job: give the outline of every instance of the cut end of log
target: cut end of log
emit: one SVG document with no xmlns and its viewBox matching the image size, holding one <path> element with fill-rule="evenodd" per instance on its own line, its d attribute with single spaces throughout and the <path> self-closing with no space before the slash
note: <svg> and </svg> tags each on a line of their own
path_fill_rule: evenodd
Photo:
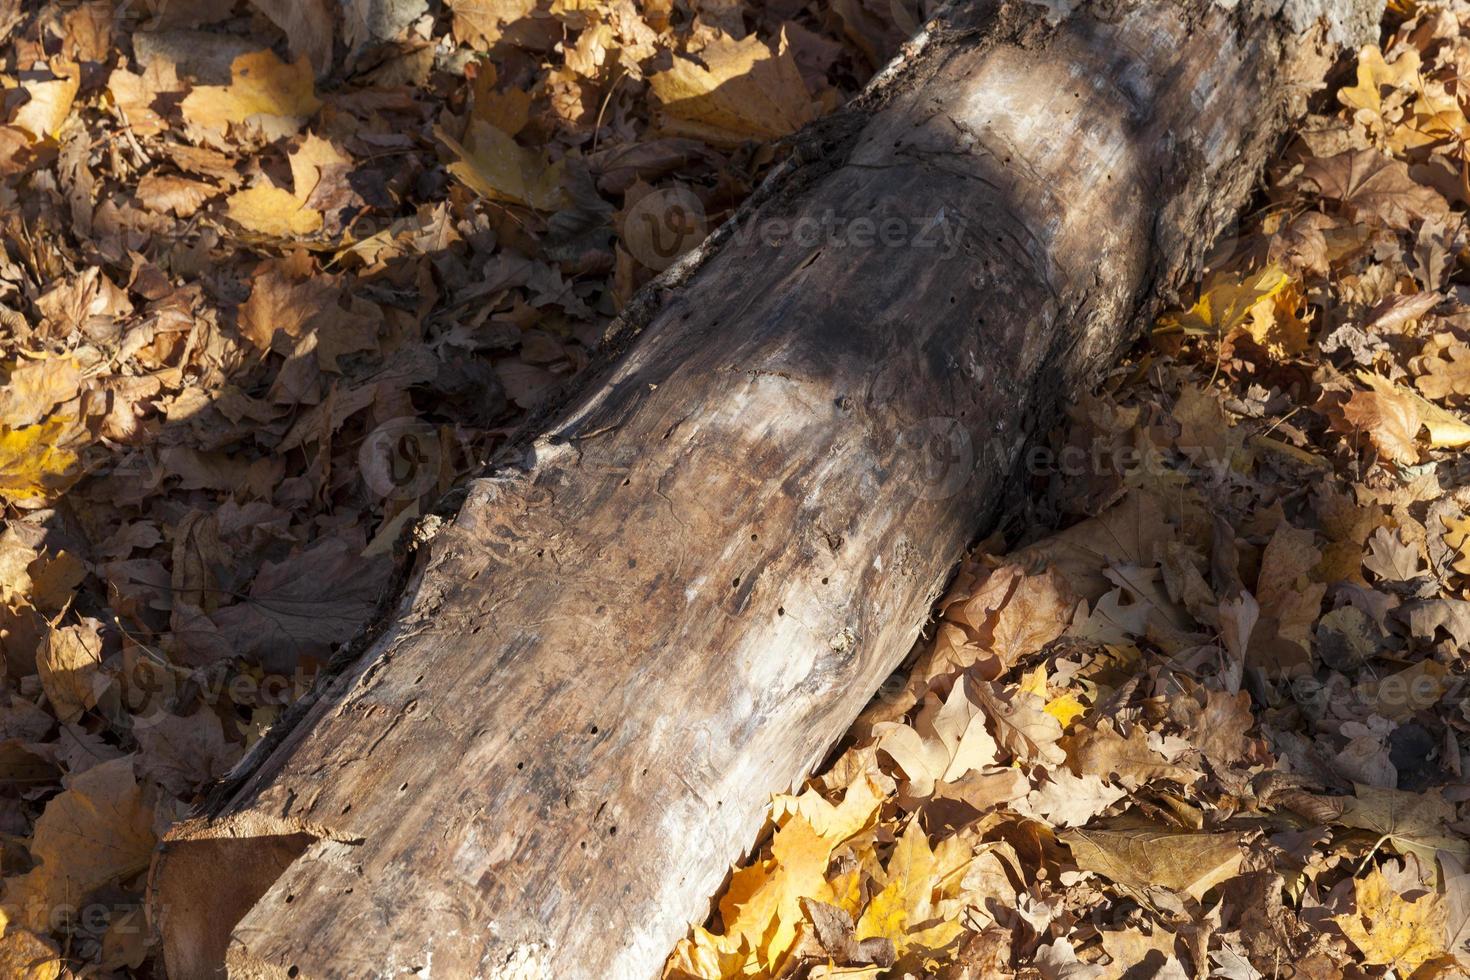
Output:
<svg viewBox="0 0 1470 980">
<path fill-rule="evenodd" d="M 205 980 L 224 976 L 254 978 L 297 978 L 288 968 L 250 962 L 248 954 L 238 947 L 231 949 L 231 938 L 236 926 L 270 889 L 286 869 L 319 837 L 315 834 L 257 819 L 240 819 L 222 825 L 193 820 L 175 829 L 155 855 L 150 877 L 151 909 L 154 928 L 162 934 L 166 969 L 171 980 Z"/>
</svg>

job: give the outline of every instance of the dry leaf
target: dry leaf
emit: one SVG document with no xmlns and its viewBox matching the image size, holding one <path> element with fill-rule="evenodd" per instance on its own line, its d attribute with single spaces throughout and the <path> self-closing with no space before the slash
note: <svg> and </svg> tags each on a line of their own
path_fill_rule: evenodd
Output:
<svg viewBox="0 0 1470 980">
<path fill-rule="evenodd" d="M 1126 787 L 1135 787 L 1155 779 L 1167 779 L 1188 786 L 1199 779 L 1201 774 L 1193 770 L 1173 764 L 1149 745 L 1146 734 L 1138 727 L 1131 728 L 1126 739 L 1117 734 L 1110 724 L 1104 722 L 1094 729 L 1082 728 L 1065 738 L 1065 755 L 1074 773 L 1079 776 L 1090 774 L 1117 779 Z"/>
<path fill-rule="evenodd" d="M 35 933 L 16 924 L 6 922 L 5 912 L 0 912 L 0 975 L 13 980 L 59 980 L 64 961 L 55 946 Z"/>
<path fill-rule="evenodd" d="M 66 723 L 79 720 L 83 712 L 95 706 L 101 694 L 110 683 L 102 671 L 102 624 L 95 619 L 83 618 L 78 624 L 51 630 L 45 644 L 38 653 L 37 663 L 43 688 L 58 718 Z"/>
<path fill-rule="evenodd" d="M 1411 47 L 1400 50 L 1392 64 L 1386 62 L 1378 45 L 1372 44 L 1363 47 L 1359 54 L 1356 71 L 1357 85 L 1339 89 L 1338 98 L 1343 104 L 1352 108 L 1366 111 L 1375 118 L 1381 118 L 1383 110 L 1382 88 L 1410 90 L 1413 83 L 1418 81 L 1421 62 L 1417 50 Z"/>
<path fill-rule="evenodd" d="M 1016 689 L 1003 693 L 989 682 L 966 677 L 967 692 L 985 712 L 993 728 L 996 742 L 1016 760 L 1024 763 L 1056 765 L 1066 760 L 1066 754 L 1057 743 L 1062 735 L 1062 728 L 1056 717 L 1046 712 L 1044 703 L 1033 694 Z"/>
<path fill-rule="evenodd" d="M 43 423 L 17 428 L 0 425 L 0 498 L 25 506 L 35 506 L 70 486 L 79 476 L 79 457 L 75 448 L 87 435 L 76 419 L 64 416 L 54 416 Z"/>
<path fill-rule="evenodd" d="M 1079 867 L 1102 875 L 1142 897 L 1154 886 L 1169 888 L 1201 901 L 1207 891 L 1239 873 L 1244 856 L 1238 836 L 1230 833 L 1212 834 L 1172 833 L 1151 829 L 1115 831 L 1073 829 L 1062 832 L 1057 838 L 1069 847 Z"/>
<path fill-rule="evenodd" d="M 283 238 L 307 236 L 322 229 L 324 218 L 322 212 L 308 205 L 324 172 L 329 169 L 345 166 L 349 161 L 330 142 L 310 133 L 289 155 L 294 187 L 289 191 L 269 183 L 260 184 L 232 194 L 227 201 L 227 213 L 230 218 L 251 231 Z"/>
<path fill-rule="evenodd" d="M 1422 895 L 1413 901 L 1406 900 L 1393 890 L 1380 870 L 1376 867 L 1354 882 L 1355 908 L 1353 912 L 1335 916 L 1334 920 L 1361 953 L 1365 964 L 1390 966 L 1405 976 L 1413 972 L 1423 963 L 1444 953 L 1445 907 L 1440 897 L 1432 893 Z"/>
<path fill-rule="evenodd" d="M 447 169 L 473 190 L 488 198 L 507 201 L 544 211 L 558 210 L 568 200 L 562 186 L 563 164 L 552 164 L 540 153 L 520 146 L 508 135 L 489 123 L 475 118 L 470 124 L 462 144 L 450 137 L 440 128 L 435 133 L 459 158 Z"/>
<path fill-rule="evenodd" d="M 1241 278 L 1224 274 L 1213 276 L 1202 290 L 1199 298 L 1190 310 L 1177 314 L 1170 314 L 1160 318 L 1160 329 L 1179 330 L 1186 334 L 1222 337 L 1245 322 L 1254 308 L 1285 290 L 1291 279 L 1280 269 L 1269 267 L 1247 277 Z"/>
<path fill-rule="evenodd" d="M 133 757 L 129 756 L 98 764 L 71 778 L 65 791 L 50 800 L 36 825 L 30 850 L 38 865 L 23 876 L 6 879 L 4 898 L 7 907 L 16 909 L 16 922 L 40 934 L 49 931 L 49 917 L 58 906 L 71 906 L 98 887 L 130 878 L 147 868 L 155 844 L 151 810 L 145 803 L 133 773 Z"/>
<path fill-rule="evenodd" d="M 1428 867 L 1433 867 L 1437 851 L 1443 851 L 1465 860 L 1470 858 L 1470 843 L 1447 830 L 1446 824 L 1455 821 L 1455 808 L 1436 793 L 1416 793 L 1357 784 L 1354 797 L 1348 800 L 1343 812 L 1336 822 L 1344 826 L 1362 829 L 1381 836 L 1382 840 L 1401 854 L 1414 854 Z"/>
<path fill-rule="evenodd" d="M 994 763 L 997 758 L 997 745 L 986 729 L 986 719 L 969 684 L 961 677 L 942 704 L 937 695 L 929 694 L 912 727 L 899 723 L 883 723 L 874 727 L 877 747 L 896 761 L 908 779 L 907 792 L 918 799 L 934 794 L 935 783 L 955 781 L 967 773 Z"/>
<path fill-rule="evenodd" d="M 81 366 L 74 356 L 64 355 L 21 359 L 11 367 L 0 391 L 0 417 L 6 425 L 19 428 L 41 422 L 56 406 L 77 396 L 81 386 Z"/>
<path fill-rule="evenodd" d="M 338 10 L 336 0 L 251 0 L 252 5 L 261 11 L 285 34 L 293 56 L 307 58 L 318 75 L 325 74 L 332 65 L 333 44 Z"/>
<path fill-rule="evenodd" d="M 29 134 L 34 140 L 55 139 L 71 113 L 72 106 L 80 86 L 80 71 L 73 65 L 73 72 L 70 76 L 47 81 L 25 82 L 22 87 L 29 97 L 29 101 L 22 105 L 11 120 L 13 125 Z"/>
<path fill-rule="evenodd" d="M 940 854 L 931 849 L 927 837 L 917 820 L 911 822 L 895 846 L 884 872 L 883 888 L 873 896 L 857 922 L 855 934 L 858 940 L 885 939 L 891 942 L 900 958 L 912 949 L 935 950 L 947 946 L 963 932 L 962 922 L 941 915 L 934 895 L 948 882 L 950 889 L 957 887 L 960 877 L 957 873 L 969 859 L 969 849 L 957 843 L 941 845 Z"/>
<path fill-rule="evenodd" d="M 1446 200 L 1437 192 L 1412 180 L 1406 163 L 1371 149 L 1347 151 L 1331 158 L 1315 158 L 1308 162 L 1303 173 L 1304 178 L 1315 183 L 1324 197 L 1341 202 L 1359 217 L 1371 216 L 1394 228 L 1407 229 L 1414 220 L 1432 217 L 1443 217 L 1447 210 Z"/>
<path fill-rule="evenodd" d="M 236 127 L 243 126 L 258 130 L 268 140 L 296 134 L 322 105 L 315 95 L 311 67 L 304 57 L 291 64 L 283 62 L 269 49 L 240 54 L 231 64 L 231 84 L 220 86 L 196 86 L 181 103 L 182 112 L 189 124 L 218 137 L 237 133 Z"/>
<path fill-rule="evenodd" d="M 649 83 L 659 104 L 662 128 L 670 134 L 698 138 L 717 145 L 733 146 L 750 139 L 767 140 L 789 135 L 814 118 L 812 103 L 784 34 L 774 49 L 754 35 L 738 40 L 721 36 L 697 52 L 701 64 L 687 57 L 676 57 L 671 68 L 650 77 Z"/>
<path fill-rule="evenodd" d="M 455 37 L 459 42 L 481 50 L 488 50 L 498 42 L 506 25 L 530 16 L 537 6 L 536 0 L 449 0 L 448 5 L 453 14 L 453 29 Z"/>
</svg>

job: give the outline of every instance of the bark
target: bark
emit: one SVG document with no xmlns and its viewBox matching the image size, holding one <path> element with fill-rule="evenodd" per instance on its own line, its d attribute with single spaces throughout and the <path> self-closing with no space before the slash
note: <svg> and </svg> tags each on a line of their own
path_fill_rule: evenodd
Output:
<svg viewBox="0 0 1470 980">
<path fill-rule="evenodd" d="M 729 867 L 754 840 L 770 793 L 792 787 L 819 762 L 910 648 L 953 567 L 991 512 L 1028 436 L 1048 421 L 1060 398 L 1087 382 L 1182 279 L 1245 196 L 1286 120 L 1325 72 L 1332 48 L 1373 23 L 1382 2 L 1341 0 L 1330 25 L 1307 2 L 1227 9 L 1210 1 L 1052 3 L 1049 10 L 1017 3 L 977 3 L 930 26 L 852 107 L 816 127 L 741 216 L 642 297 L 616 341 L 626 349 L 512 466 L 473 483 L 457 515 L 426 543 L 400 606 L 379 635 L 271 735 L 198 817 L 175 831 L 154 862 L 152 906 L 171 976 L 304 977 L 652 977 L 690 924 L 704 919 Z M 855 219 L 867 217 L 889 238 L 872 242 Z M 810 231 L 847 225 L 836 241 Z"/>
</svg>

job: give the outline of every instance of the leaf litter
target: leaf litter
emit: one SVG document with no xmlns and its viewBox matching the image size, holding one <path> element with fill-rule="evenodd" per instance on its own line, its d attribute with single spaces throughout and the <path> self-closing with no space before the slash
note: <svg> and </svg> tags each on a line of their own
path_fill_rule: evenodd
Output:
<svg viewBox="0 0 1470 980">
<path fill-rule="evenodd" d="M 788 871 L 777 844 L 798 814 L 859 801 L 865 818 L 818 831 L 825 841 L 803 855 L 831 851 L 818 906 L 743 904 L 732 886 L 713 918 L 680 944 L 666 977 L 1457 977 L 1470 972 L 1462 881 L 1467 848 L 1464 682 L 1470 615 L 1470 479 L 1458 452 L 1470 439 L 1462 413 L 1470 406 L 1470 287 L 1463 286 L 1469 129 L 1458 88 L 1470 7 L 1420 5 L 1391 13 L 1382 46 L 1368 46 L 1270 167 L 1254 209 L 1214 250 L 1196 288 L 1038 448 L 1003 526 L 968 559 L 911 659 L 853 728 L 833 766 L 772 809 L 772 835 L 735 874 L 742 887 L 782 888 Z M 905 913 L 889 912 L 893 863 L 907 871 Z M 916 838 L 944 862 L 914 861 Z"/>
<path fill-rule="evenodd" d="M 0 697 L 0 975 L 150 976 L 158 959 L 139 901 L 152 845 L 258 738 L 377 610 L 401 536 L 494 452 L 523 417 L 587 364 L 608 321 L 668 260 L 635 212 L 659 192 L 697 201 L 706 228 L 725 219 L 787 150 L 782 139 L 852 95 L 931 11 L 917 0 L 779 2 L 392 0 L 345 18 L 321 1 L 0 5 L 1 193 L 0 638 L 6 681 Z M 1470 443 L 1470 287 L 1465 286 L 1467 122 L 1457 81 L 1470 51 L 1470 4 L 1447 5 L 1394 3 L 1381 46 L 1365 48 L 1268 172 L 1258 206 L 1216 250 L 1198 286 L 1046 440 L 1002 527 L 967 560 L 910 665 L 856 723 L 839 758 L 800 792 L 773 799 L 769 830 L 668 963 L 669 977 L 1459 976 L 1470 967 L 1462 650 L 1470 641 L 1470 479 L 1456 451 Z"/>
</svg>

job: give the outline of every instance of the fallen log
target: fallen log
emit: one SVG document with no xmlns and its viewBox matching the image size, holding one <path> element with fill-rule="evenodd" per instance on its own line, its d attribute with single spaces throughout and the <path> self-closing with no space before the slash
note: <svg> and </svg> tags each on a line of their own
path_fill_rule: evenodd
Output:
<svg viewBox="0 0 1470 980">
<path fill-rule="evenodd" d="M 338 676 L 312 693 L 161 848 L 152 871 L 151 908 L 171 977 L 532 977 L 651 978 L 690 923 L 702 920 L 731 863 L 752 843 L 770 793 L 792 787 L 821 759 L 912 644 L 951 570 L 990 512 L 1025 442 L 1198 265 L 1203 249 L 1244 200 L 1269 149 L 1339 47 L 1371 36 L 1382 0 L 1049 2 L 979 2 L 938 19 L 852 105 L 798 139 L 795 154 L 742 213 L 641 297 L 614 340 L 625 349 L 512 465 L 473 482 L 456 516 L 425 543 L 399 609 Z"/>
</svg>

